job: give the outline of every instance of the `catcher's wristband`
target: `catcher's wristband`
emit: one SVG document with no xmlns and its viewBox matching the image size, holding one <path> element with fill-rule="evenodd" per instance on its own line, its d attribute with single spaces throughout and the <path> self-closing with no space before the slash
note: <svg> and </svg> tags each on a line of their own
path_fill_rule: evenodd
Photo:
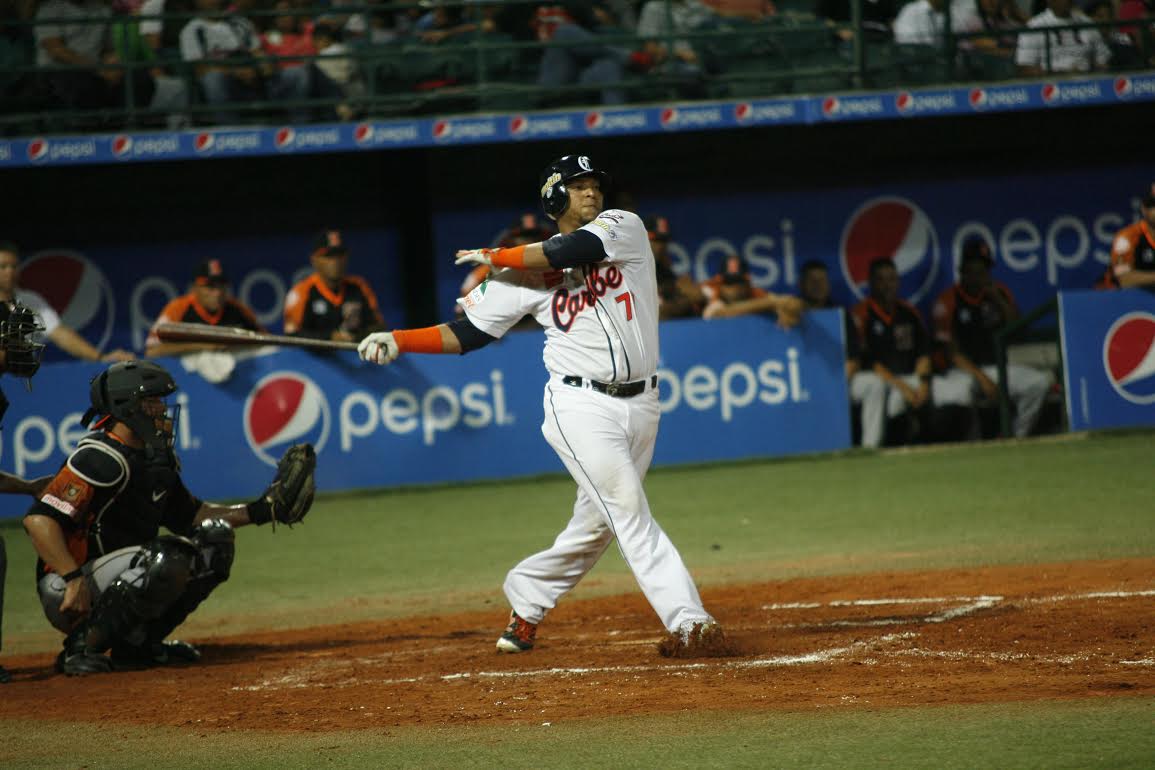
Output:
<svg viewBox="0 0 1155 770">
<path fill-rule="evenodd" d="M 400 353 L 424 353 L 439 354 L 444 352 L 441 332 L 438 326 L 409 330 L 400 330 L 393 332 L 393 337 Z"/>
<path fill-rule="evenodd" d="M 61 578 L 67 583 L 78 578 L 83 576 L 83 567 L 81 566 L 74 570 L 65 574 L 61 575 Z"/>
<path fill-rule="evenodd" d="M 269 523 L 273 518 L 272 505 L 270 500 L 266 497 L 262 497 L 257 500 L 252 502 L 247 505 L 247 512 L 250 522 L 255 525 L 263 525 Z"/>
<path fill-rule="evenodd" d="M 525 269 L 525 245 L 520 245 L 515 247 L 498 249 L 490 258 L 492 265 L 496 267 L 506 267 L 518 269 Z"/>
</svg>

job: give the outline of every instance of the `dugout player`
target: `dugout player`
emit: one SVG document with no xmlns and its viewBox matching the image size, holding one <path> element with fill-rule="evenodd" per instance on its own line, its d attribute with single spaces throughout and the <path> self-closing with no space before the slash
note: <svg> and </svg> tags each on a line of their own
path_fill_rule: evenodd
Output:
<svg viewBox="0 0 1155 770">
<path fill-rule="evenodd" d="M 37 588 L 47 620 L 66 637 L 55 668 L 71 676 L 196 661 L 201 655 L 192 644 L 165 638 L 221 583 L 228 579 L 234 556 L 234 527 L 267 523 L 277 515 L 268 492 L 249 504 L 223 505 L 206 502 L 192 495 L 181 481 L 174 445 L 180 406 L 165 402 L 178 388 L 167 371 L 152 361 L 117 362 L 91 380 L 89 410 L 81 420 L 86 426 L 96 417 L 95 430 L 82 440 L 24 517 L 24 526 L 38 555 Z M 174 534 L 157 536 L 161 525 Z"/>
<path fill-rule="evenodd" d="M 339 230 L 324 230 L 316 237 L 310 260 L 315 272 L 291 289 L 285 298 L 284 325 L 285 334 L 310 338 L 354 341 L 371 332 L 383 329 L 385 325 L 379 310 L 376 296 L 363 277 L 347 274 L 349 252 Z"/>
<path fill-rule="evenodd" d="M 519 653 L 533 649 L 538 624 L 594 565 L 615 537 L 625 560 L 669 635 L 663 644 L 662 654 L 674 655 L 725 651 L 725 635 L 703 604 L 678 551 L 652 516 L 642 484 L 653 454 L 660 413 L 656 372 L 658 361 L 658 300 L 654 258 L 644 225 L 635 213 L 602 208 L 610 177 L 583 155 L 566 155 L 547 166 L 540 177 L 540 200 L 547 215 L 556 220 L 560 234 L 544 242 L 507 249 L 459 250 L 456 264 L 486 264 L 496 269 L 489 281 L 461 300 L 466 316 L 447 325 L 367 335 L 358 348 L 362 359 L 387 365 L 403 353 L 462 353 L 476 350 L 504 335 L 527 312 L 545 328 L 544 362 L 550 376 L 544 390 L 544 434 L 579 486 L 572 517 L 551 547 L 524 560 L 508 572 L 503 589 L 512 606 L 508 628 L 496 642 L 499 652 Z"/>
<path fill-rule="evenodd" d="M 673 269 L 669 251 L 671 231 L 668 219 L 664 216 L 654 215 L 644 220 L 651 247 L 655 257 L 659 300 L 659 320 L 687 317 L 699 317 L 706 302 L 701 290 L 689 275 L 678 275 Z"/>
<path fill-rule="evenodd" d="M 1020 315 L 1009 288 L 992 278 L 993 261 L 989 245 L 980 237 L 972 237 L 965 242 L 962 249 L 958 283 L 944 290 L 936 302 L 933 311 L 936 339 L 946 345 L 950 365 L 972 377 L 972 392 L 991 402 L 999 399 L 995 345 L 995 333 Z M 1053 380 L 1047 373 L 1023 365 L 1007 364 L 1008 391 L 1016 410 L 1014 432 L 1017 437 L 1027 437 L 1035 424 Z"/>
<path fill-rule="evenodd" d="M 1118 232 L 1113 243 L 1111 261 L 1111 270 L 1119 288 L 1145 287 L 1149 288 L 1155 286 L 1155 185 L 1143 198 L 1140 205 L 1141 218 Z"/>
<path fill-rule="evenodd" d="M 726 257 L 718 274 L 702 284 L 702 294 L 710 299 L 701 316 L 706 319 L 712 319 L 771 312 L 776 314 L 779 326 L 786 329 L 796 326 L 801 320 L 801 314 L 804 308 L 802 301 L 797 297 L 772 293 L 753 286 L 746 263 L 738 254 L 731 254 Z"/>
<path fill-rule="evenodd" d="M 898 297 L 899 277 L 894 261 L 887 256 L 873 260 L 869 268 L 869 296 L 852 310 L 861 343 L 862 369 L 852 376 L 850 384 L 852 402 L 861 405 L 862 446 L 879 448 L 883 441 L 887 419 L 899 416 L 911 409 L 945 405 L 968 406 L 972 403 L 969 377 L 956 370 L 950 370 L 947 375 L 933 377 L 928 334 L 917 308 Z"/>
<path fill-rule="evenodd" d="M 146 341 L 146 355 L 150 357 L 170 356 L 221 348 L 220 343 L 188 342 L 162 342 L 156 332 L 157 325 L 164 323 L 197 323 L 221 327 L 234 327 L 262 333 L 266 331 L 256 319 L 251 309 L 229 295 L 229 280 L 219 259 L 206 259 L 195 270 L 193 284 L 189 293 L 170 301 L 164 308 L 154 324 Z"/>
<path fill-rule="evenodd" d="M 35 339 L 43 329 L 34 313 L 27 307 L 0 302 L 0 374 L 7 373 L 30 382 L 40 366 L 40 356 L 44 346 Z M 37 495 L 49 481 L 51 477 L 29 480 L 0 471 L 0 493 Z M 7 567 L 5 539 L 0 534 L 0 645 L 2 641 L 3 604 Z M 0 420 L 1 422 L 10 404 L 0 390 Z M 0 665 L 0 684 L 11 681 L 11 674 Z"/>
</svg>

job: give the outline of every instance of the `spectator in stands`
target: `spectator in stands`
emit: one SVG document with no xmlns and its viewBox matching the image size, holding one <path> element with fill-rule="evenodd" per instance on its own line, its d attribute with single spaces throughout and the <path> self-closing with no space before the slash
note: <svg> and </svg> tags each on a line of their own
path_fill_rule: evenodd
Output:
<svg viewBox="0 0 1155 770">
<path fill-rule="evenodd" d="M 600 103 L 610 105 L 624 104 L 628 98 L 621 83 L 631 62 L 631 50 L 627 47 L 613 44 L 611 39 L 617 28 L 617 22 L 608 7 L 600 3 L 571 2 L 566 5 L 540 6 L 533 22 L 540 42 L 551 45 L 544 50 L 539 71 L 538 84 L 555 95 L 561 87 L 575 84 L 599 88 Z M 588 93 L 579 93 L 578 101 L 589 102 Z M 563 101 L 571 101 L 566 94 L 560 94 Z"/>
<path fill-rule="evenodd" d="M 335 85 L 343 99 L 334 109 L 341 120 L 349 120 L 355 117 L 357 113 L 356 103 L 365 94 L 364 81 L 348 46 L 342 42 L 343 31 L 333 22 L 322 18 L 315 25 L 313 31 L 313 39 L 320 57 L 314 61 L 316 68 Z"/>
<path fill-rule="evenodd" d="M 753 286 L 745 261 L 738 254 L 731 254 L 724 260 L 721 271 L 702 285 L 702 292 L 708 301 L 702 318 L 710 319 L 771 312 L 776 315 L 780 326 L 790 328 L 799 324 L 804 303 L 797 297 L 770 293 Z"/>
<path fill-rule="evenodd" d="M 335 230 L 324 230 L 316 237 L 310 260 L 315 272 L 292 288 L 285 299 L 284 330 L 286 334 L 304 337 L 350 341 L 360 340 L 368 334 L 386 328 L 375 295 L 363 277 L 347 274 L 349 254 L 341 233 Z"/>
<path fill-rule="evenodd" d="M 928 411 L 932 404 L 938 406 L 950 405 L 969 406 L 972 402 L 969 378 L 956 376 L 932 376 L 929 337 L 918 309 L 898 297 L 899 277 L 893 258 L 881 257 L 871 263 L 869 271 L 869 296 L 852 310 L 862 347 L 862 369 L 853 375 L 850 382 L 852 402 L 861 406 L 862 446 L 880 447 L 886 435 L 887 420 L 905 414 L 909 409 Z"/>
<path fill-rule="evenodd" d="M 840 307 L 832 299 L 827 265 L 817 260 L 810 260 L 802 265 L 799 284 L 800 296 L 806 310 L 836 309 Z M 849 379 L 860 367 L 860 346 L 859 335 L 851 313 L 844 310 L 844 340 L 846 348 L 846 374 Z"/>
<path fill-rule="evenodd" d="M 273 17 L 271 28 L 260 35 L 260 46 L 263 53 L 274 58 L 279 69 L 285 69 L 304 66 L 309 60 L 292 57 L 316 55 L 317 49 L 313 37 L 313 23 L 305 16 L 294 12 L 294 3 L 290 0 L 277 0 L 272 9 L 283 12 Z"/>
<path fill-rule="evenodd" d="M 1025 26 L 1027 22 L 1027 17 L 1013 0 L 975 0 L 973 12 L 964 16 L 959 32 L 986 32 L 990 36 L 968 39 L 964 47 L 1004 56 L 1012 56 L 1017 45 L 1017 36 L 1012 34 L 998 34 Z"/>
<path fill-rule="evenodd" d="M 18 247 L 13 242 L 0 242 L 0 302 L 10 303 L 16 301 L 32 309 L 39 316 L 44 328 L 44 335 L 58 347 L 70 355 L 82 360 L 112 362 L 131 360 L 136 357 L 133 353 L 118 348 L 103 354 L 73 329 L 62 322 L 58 314 L 43 296 L 36 292 L 19 287 L 20 260 Z"/>
<path fill-rule="evenodd" d="M 1142 40 L 1136 38 L 1119 28 L 1100 28 L 1099 31 L 1110 51 L 1110 62 L 1113 68 L 1122 69 L 1142 66 Z M 1108 23 L 1116 21 L 1116 10 L 1113 0 L 1088 0 L 1083 5 L 1082 10 L 1093 22 Z"/>
<path fill-rule="evenodd" d="M 645 40 L 643 51 L 654 64 L 654 71 L 659 74 L 698 79 L 705 75 L 705 68 L 698 52 L 690 41 L 677 35 L 708 28 L 717 22 L 717 14 L 699 0 L 648 0 L 641 8 L 638 21 L 637 35 Z M 683 96 L 701 96 L 700 87 L 691 85 Z"/>
<path fill-rule="evenodd" d="M 892 39 L 892 25 L 898 12 L 897 0 L 866 0 L 862 5 L 862 28 L 866 40 L 872 42 L 886 42 Z M 851 23 L 851 0 L 817 0 L 815 7 L 815 16 L 841 26 Z M 850 28 L 840 27 L 836 34 L 842 40 L 848 42 L 853 39 L 854 33 Z"/>
<path fill-rule="evenodd" d="M 187 342 L 163 342 L 157 335 L 157 326 L 162 323 L 196 323 L 214 326 L 240 328 L 258 332 L 265 331 L 249 308 L 229 295 L 229 280 L 219 259 L 209 259 L 200 263 L 194 273 L 193 284 L 188 294 L 178 297 L 167 304 L 154 323 L 146 342 L 146 356 L 151 357 L 178 355 L 206 350 L 219 350 L 222 346 L 216 343 Z"/>
<path fill-rule="evenodd" d="M 213 105 L 270 99 L 275 101 L 302 100 L 310 96 L 312 85 L 310 81 L 311 67 L 276 68 L 271 61 L 260 55 L 260 37 L 254 24 L 243 15 L 222 11 L 222 0 L 195 0 L 196 16 L 183 27 L 180 36 L 181 55 L 185 61 L 193 64 L 206 101 Z M 290 113 L 294 121 L 307 122 L 309 115 L 308 110 L 296 109 Z M 223 111 L 216 114 L 217 122 L 234 122 L 235 114 Z"/>
<path fill-rule="evenodd" d="M 112 13 L 107 0 L 46 0 L 40 4 L 35 18 L 43 23 L 36 25 L 37 65 L 47 71 L 46 80 L 56 102 L 67 109 L 96 110 L 126 106 L 128 97 L 124 78 L 131 78 L 133 103 L 160 111 L 167 111 L 176 116 L 171 126 L 179 127 L 188 104 L 188 93 L 183 82 L 146 67 L 134 67 L 126 71 L 117 65 L 134 62 L 124 60 L 125 46 L 118 52 L 110 33 Z"/>
<path fill-rule="evenodd" d="M 894 22 L 893 30 L 895 43 L 906 45 L 924 45 L 928 46 L 941 45 L 945 31 L 946 19 L 945 9 L 949 0 L 914 0 L 901 8 Z M 973 28 L 972 13 L 963 10 L 958 4 L 950 3 L 952 31 L 961 32 Z"/>
<path fill-rule="evenodd" d="M 1011 291 L 992 277 L 993 262 L 989 245 L 980 237 L 969 238 L 963 245 L 959 270 L 959 281 L 940 295 L 933 310 L 936 339 L 945 345 L 949 365 L 971 377 L 973 394 L 996 404 L 999 398 L 995 334 L 1020 315 Z M 1035 424 L 1053 380 L 1049 374 L 1027 366 L 1007 364 L 1008 393 L 1015 406 L 1014 434 L 1018 437 L 1028 436 Z"/>
<path fill-rule="evenodd" d="M 1140 201 L 1140 219 L 1119 231 L 1113 242 L 1111 261 L 1111 272 L 1114 280 L 1120 288 L 1131 288 L 1138 287 L 1149 288 L 1155 286 L 1155 184 Z"/>
<path fill-rule="evenodd" d="M 1022 75 L 1033 76 L 1054 72 L 1086 72 L 1105 69 L 1109 62 L 1111 52 L 1097 29 L 1081 29 L 1029 34 L 1022 34 L 1019 39 L 1015 61 Z M 1091 19 L 1073 7 L 1073 0 L 1047 0 L 1048 9 L 1030 19 L 1027 27 L 1034 29 L 1089 23 Z"/>
<path fill-rule="evenodd" d="M 671 237 L 669 223 L 665 216 L 651 216 L 644 219 L 656 265 L 659 300 L 659 320 L 666 320 L 671 318 L 696 317 L 700 316 L 705 305 L 705 299 L 701 290 L 689 275 L 679 275 L 673 270 L 669 253 L 669 244 Z"/>
</svg>

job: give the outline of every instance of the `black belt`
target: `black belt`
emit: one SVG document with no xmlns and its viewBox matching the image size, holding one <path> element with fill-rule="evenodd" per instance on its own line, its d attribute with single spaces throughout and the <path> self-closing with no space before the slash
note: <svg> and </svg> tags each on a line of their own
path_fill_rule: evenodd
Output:
<svg viewBox="0 0 1155 770">
<path fill-rule="evenodd" d="M 564 376 L 562 380 L 564 384 L 576 387 L 583 387 L 587 384 L 595 391 L 617 398 L 628 398 L 636 396 L 644 392 L 648 382 L 651 388 L 657 388 L 657 376 L 653 375 L 649 380 L 644 380 L 628 383 L 604 383 L 575 376 Z"/>
</svg>

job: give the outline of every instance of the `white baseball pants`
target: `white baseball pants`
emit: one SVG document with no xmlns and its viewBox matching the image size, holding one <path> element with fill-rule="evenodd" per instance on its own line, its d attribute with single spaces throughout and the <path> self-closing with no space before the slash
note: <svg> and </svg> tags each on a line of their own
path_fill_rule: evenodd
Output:
<svg viewBox="0 0 1155 770">
<path fill-rule="evenodd" d="M 1015 405 L 1015 416 L 1013 430 L 1016 437 L 1027 437 L 1037 421 L 1047 394 L 1053 382 L 1052 375 L 1048 372 L 1018 364 L 1007 364 L 1007 383 L 1010 399 Z M 998 383 L 998 373 L 996 365 L 981 366 L 982 371 L 994 382 Z M 979 388 L 975 382 L 976 396 Z"/>
<path fill-rule="evenodd" d="M 884 434 L 886 420 L 904 414 L 909 406 L 900 390 L 890 386 L 878 375 L 871 371 L 860 371 L 853 375 L 850 385 L 852 401 L 861 405 L 862 446 L 875 448 L 881 446 Z M 931 381 L 931 401 L 938 406 L 956 405 L 967 406 L 973 404 L 972 379 L 967 373 L 952 368 L 944 375 L 935 375 Z M 920 384 L 919 376 L 911 374 L 899 377 L 916 390 Z"/>
<path fill-rule="evenodd" d="M 713 620 L 704 609 L 696 587 L 677 550 L 651 514 L 642 484 L 652 459 L 660 415 L 657 391 L 652 389 L 631 398 L 617 398 L 588 389 L 564 384 L 555 374 L 545 388 L 543 433 L 579 486 L 571 520 L 550 548 L 527 558 L 510 570 L 504 584 L 504 592 L 517 615 L 532 623 L 540 622 L 595 564 L 615 537 L 621 552 L 643 592 L 667 630 L 674 632 L 687 624 Z"/>
</svg>

